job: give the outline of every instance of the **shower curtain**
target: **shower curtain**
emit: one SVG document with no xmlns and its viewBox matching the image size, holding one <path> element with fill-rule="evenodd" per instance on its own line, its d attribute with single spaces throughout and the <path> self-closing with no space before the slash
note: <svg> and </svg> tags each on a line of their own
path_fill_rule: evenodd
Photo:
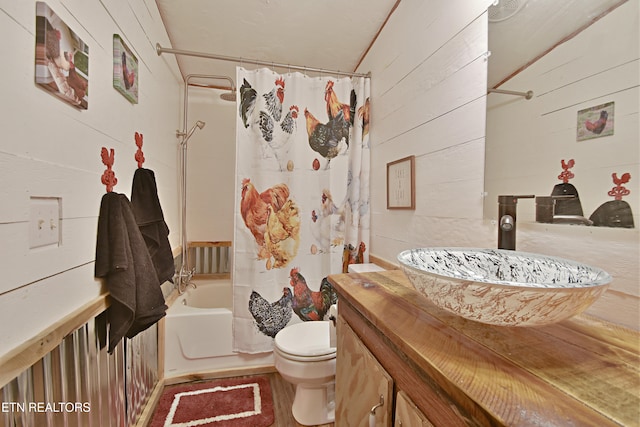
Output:
<svg viewBox="0 0 640 427">
<path fill-rule="evenodd" d="M 325 276 L 345 271 L 350 262 L 368 262 L 370 149 L 369 144 L 369 103 L 370 83 L 368 78 L 309 77 L 300 73 L 277 74 L 269 69 L 247 70 L 237 67 L 236 168 L 236 196 L 234 220 L 234 245 L 232 274 L 234 298 L 233 309 L 234 351 L 248 353 L 272 352 L 275 334 L 288 324 L 304 321 L 322 320 L 328 316 L 328 308 L 337 296 Z"/>
</svg>

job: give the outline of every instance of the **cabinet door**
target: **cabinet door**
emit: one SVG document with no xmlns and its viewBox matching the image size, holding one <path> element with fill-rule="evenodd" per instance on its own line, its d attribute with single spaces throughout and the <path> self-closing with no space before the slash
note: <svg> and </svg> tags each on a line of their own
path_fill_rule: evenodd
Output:
<svg viewBox="0 0 640 427">
<path fill-rule="evenodd" d="M 380 403 L 380 395 L 385 403 L 375 411 L 375 426 L 390 426 L 392 418 L 393 381 L 389 375 L 365 346 L 347 323 L 339 316 L 337 323 L 336 395 L 336 410 L 335 427 L 346 427 L 369 426 L 371 408 Z"/>
<path fill-rule="evenodd" d="M 399 391 L 396 396 L 396 409 L 394 426 L 397 427 L 434 427 L 433 426 L 411 400 L 403 391 Z"/>
</svg>

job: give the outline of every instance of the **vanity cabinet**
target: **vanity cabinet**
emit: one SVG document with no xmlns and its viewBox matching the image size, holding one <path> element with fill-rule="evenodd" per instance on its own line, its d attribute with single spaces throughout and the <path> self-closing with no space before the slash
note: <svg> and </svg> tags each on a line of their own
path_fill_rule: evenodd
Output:
<svg viewBox="0 0 640 427">
<path fill-rule="evenodd" d="M 384 396 L 384 406 L 376 410 L 376 426 L 557 426 L 572 425 L 599 427 L 637 425 L 640 415 L 640 333 L 583 314 L 553 325 L 526 328 L 493 326 L 467 320 L 437 308 L 415 290 L 400 270 L 393 271 L 333 275 L 328 277 L 338 294 L 336 393 L 336 427 L 367 426 L 370 409 Z"/>
<path fill-rule="evenodd" d="M 346 301 L 340 299 L 337 324 L 336 384 L 336 427 L 370 426 L 369 422 L 371 410 L 375 405 L 382 403 L 375 411 L 375 426 L 381 427 L 402 426 L 407 427 L 434 426 L 406 393 L 410 393 L 416 398 L 425 399 L 432 415 L 441 422 L 437 425 L 452 427 L 468 425 L 452 407 L 453 405 L 432 388 L 426 380 L 408 364 L 406 358 L 396 353 L 392 347 L 377 330 L 353 312 L 353 307 Z"/>
<path fill-rule="evenodd" d="M 366 347 L 341 316 L 337 322 L 337 338 L 336 397 L 336 427 L 345 426 L 371 426 L 371 409 L 376 407 L 373 415 L 376 426 L 413 427 L 429 427 L 433 426 L 403 391 L 396 392 L 394 400 L 394 385 L 393 380 L 389 374 Z"/>
<path fill-rule="evenodd" d="M 420 411 L 407 395 L 403 391 L 399 391 L 396 396 L 396 407 L 393 427 L 433 427 L 433 424 L 429 422 L 425 415 Z"/>
<path fill-rule="evenodd" d="M 375 405 L 382 403 L 375 411 L 376 426 L 390 426 L 392 417 L 393 380 L 390 376 L 363 344 L 345 321 L 340 316 L 337 323 L 336 386 L 336 408 L 335 423 L 336 427 L 369 426 L 369 418 L 371 410 Z"/>
</svg>

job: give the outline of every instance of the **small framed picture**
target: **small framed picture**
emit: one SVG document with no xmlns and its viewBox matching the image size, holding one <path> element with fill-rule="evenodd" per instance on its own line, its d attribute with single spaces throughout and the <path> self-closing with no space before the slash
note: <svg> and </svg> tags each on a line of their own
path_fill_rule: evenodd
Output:
<svg viewBox="0 0 640 427">
<path fill-rule="evenodd" d="M 577 118 L 577 141 L 587 140 L 607 136 L 613 135 L 614 131 L 614 101 L 608 103 L 599 105 L 578 111 Z"/>
<path fill-rule="evenodd" d="M 387 209 L 400 209 L 415 210 L 415 156 L 412 155 L 389 163 L 387 163 Z"/>
<path fill-rule="evenodd" d="M 134 104 L 138 104 L 138 63 L 137 59 L 118 34 L 113 34 L 113 87 L 117 90 L 127 99 Z"/>
<path fill-rule="evenodd" d="M 77 108 L 85 110 L 88 108 L 89 48 L 45 2 L 36 2 L 36 31 L 35 68 L 35 83 L 39 86 L 65 102 Z"/>
</svg>

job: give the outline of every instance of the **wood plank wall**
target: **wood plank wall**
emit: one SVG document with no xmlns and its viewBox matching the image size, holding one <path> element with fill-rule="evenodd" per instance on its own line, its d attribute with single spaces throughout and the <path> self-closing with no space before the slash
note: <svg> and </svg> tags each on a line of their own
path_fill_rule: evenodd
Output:
<svg viewBox="0 0 640 427">
<path fill-rule="evenodd" d="M 486 85 L 487 18 L 484 11 L 492 2 L 402 0 L 357 71 L 372 71 L 371 135 L 372 147 L 371 208 L 371 234 L 370 253 L 383 260 L 395 263 L 398 252 L 412 247 L 435 246 L 497 247 L 497 225 L 494 219 L 483 219 L 485 154 Z M 588 313 L 639 330 L 640 291 L 638 284 L 639 237 L 637 231 L 576 229 L 570 226 L 552 227 L 522 221 L 518 226 L 518 249 L 564 257 L 595 265 L 608 271 L 614 278 L 610 291 L 592 306 Z M 386 163 L 408 156 L 416 155 L 416 211 L 386 210 Z M 638 3 L 631 1 L 619 8 L 636 8 L 628 12 L 638 29 Z M 637 110 L 620 119 L 637 122 Z M 637 48 L 636 57 L 627 68 L 638 70 Z M 485 201 L 497 210 L 497 199 Z M 529 187 L 517 187 L 514 192 L 528 192 Z M 544 195 L 550 191 L 545 180 L 544 185 Z M 618 105 L 628 104 L 627 98 Z M 517 90 L 531 89 L 517 86 Z M 637 169 L 637 157 L 633 167 Z"/>
<path fill-rule="evenodd" d="M 2 94 L 2 113 L 0 119 L 3 136 L 0 140 L 0 179 L 2 183 L 0 213 L 0 260 L 3 274 L 0 287 L 0 355 L 5 354 L 60 319 L 99 297 L 102 285 L 93 278 L 97 219 L 101 198 L 106 189 L 99 181 L 105 168 L 101 161 L 100 148 L 115 148 L 114 172 L 119 181 L 113 190 L 130 196 L 132 178 L 136 167 L 134 133 L 143 133 L 145 166 L 155 171 L 161 203 L 171 232 L 170 239 L 173 248 L 179 245 L 179 221 L 176 129 L 180 128 L 182 80 L 175 59 L 167 55 L 160 57 L 155 53 L 155 43 L 170 44 L 155 2 L 151 0 L 47 0 L 47 4 L 89 47 L 89 110 L 77 110 L 38 87 L 34 83 L 35 20 L 36 1 L 1 1 L 0 24 L 3 48 L 7 61 L 0 84 Z M 60 246 L 30 249 L 28 237 L 30 197 L 61 197 Z M 134 105 L 113 88 L 113 34 L 119 34 L 139 61 L 139 103 Z"/>
<path fill-rule="evenodd" d="M 486 95 L 487 9 L 491 1 L 473 2 L 458 0 L 448 2 L 403 0 L 389 20 L 357 71 L 372 71 L 371 121 L 372 165 L 371 189 L 372 199 L 371 253 L 394 264 L 397 253 L 407 248 L 419 246 L 491 246 L 493 230 L 482 222 L 482 195 L 484 182 L 484 150 Z M 416 155 L 416 211 L 386 210 L 386 163 L 408 156 Z"/>
</svg>

